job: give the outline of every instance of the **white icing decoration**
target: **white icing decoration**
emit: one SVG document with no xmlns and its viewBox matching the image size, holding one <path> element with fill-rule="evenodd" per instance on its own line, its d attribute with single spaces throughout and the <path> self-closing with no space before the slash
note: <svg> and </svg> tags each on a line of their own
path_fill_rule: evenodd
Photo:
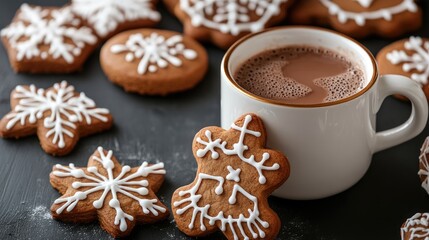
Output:
<svg viewBox="0 0 429 240">
<path fill-rule="evenodd" d="M 426 191 L 429 195 L 429 162 L 426 156 L 427 155 L 429 154 L 429 137 L 427 137 L 424 142 L 420 150 L 421 152 L 420 156 L 419 157 L 419 162 L 422 167 L 420 167 L 420 171 L 419 169 L 418 174 L 419 176 L 424 178 L 424 180 L 421 185 Z M 423 166 L 423 170 L 422 168 Z"/>
<path fill-rule="evenodd" d="M 104 37 L 114 31 L 118 26 L 118 25 L 127 21 L 146 20 L 155 21 L 159 21 L 161 17 L 159 13 L 151 8 L 153 5 L 152 0 L 73 0 L 71 6 L 73 11 L 91 24 L 99 36 Z"/>
<path fill-rule="evenodd" d="M 139 203 L 144 214 L 151 214 L 158 216 L 160 212 L 164 213 L 166 210 L 165 208 L 155 204 L 159 200 L 140 198 L 134 194 L 137 194 L 143 197 L 149 194 L 148 186 L 149 184 L 147 180 L 134 181 L 135 178 L 146 177 L 150 174 L 165 174 L 164 163 L 159 163 L 149 166 L 147 162 L 143 162 L 136 172 L 124 177 L 132 169 L 127 165 L 123 166 L 121 172 L 117 176 L 113 176 L 114 163 L 111 158 L 113 154 L 111 150 L 105 155 L 102 147 L 97 148 L 100 157 L 93 156 L 94 160 L 100 162 L 107 172 L 107 176 L 103 176 L 96 167 L 92 166 L 87 168 L 87 173 L 71 164 L 68 167 L 57 164 L 56 169 L 53 174 L 58 177 L 64 177 L 83 178 L 90 181 L 84 182 L 74 181 L 71 186 L 76 189 L 83 188 L 88 190 L 77 192 L 72 196 L 57 199 L 53 203 L 58 204 L 64 203 L 61 207 L 56 210 L 56 214 L 60 214 L 65 210 L 69 212 L 72 211 L 79 201 L 84 200 L 91 194 L 95 192 L 104 191 L 98 200 L 93 201 L 93 206 L 97 209 L 102 208 L 109 191 L 113 197 L 108 203 L 111 208 L 115 209 L 116 213 L 114 221 L 114 225 L 119 225 L 120 230 L 123 232 L 127 230 L 127 225 L 126 220 L 133 221 L 134 217 L 124 212 L 118 199 L 117 194 L 119 193 L 132 199 Z"/>
<path fill-rule="evenodd" d="M 408 41 L 405 42 L 404 46 L 406 50 L 413 51 L 412 55 L 408 55 L 405 51 L 401 50 L 394 50 L 388 53 L 386 57 L 393 65 L 402 64 L 402 70 L 409 73 L 412 69 L 418 72 L 411 74 L 411 79 L 422 85 L 428 83 L 429 77 L 429 41 L 425 41 L 420 37 L 415 37 L 411 36 Z"/>
<path fill-rule="evenodd" d="M 336 15 L 340 23 L 344 23 L 350 20 L 354 20 L 358 26 L 365 26 L 366 19 L 367 20 L 384 19 L 390 21 L 393 15 L 408 11 L 412 12 L 416 12 L 418 8 L 414 0 L 404 0 L 400 3 L 394 6 L 384 8 L 372 11 L 362 12 L 354 12 L 345 10 L 331 0 L 320 0 L 321 4 L 328 8 L 330 14 L 335 16 Z"/>
<path fill-rule="evenodd" d="M 219 153 L 215 150 L 217 149 L 221 150 L 224 154 L 229 155 L 236 155 L 243 161 L 249 164 L 254 167 L 257 171 L 259 176 L 259 183 L 265 185 L 266 179 L 262 172 L 264 170 L 270 170 L 270 171 L 279 169 L 280 165 L 276 163 L 271 166 L 265 166 L 264 164 L 270 157 L 269 153 L 266 152 L 262 154 L 262 157 L 260 161 L 255 161 L 255 155 L 250 155 L 247 159 L 244 155 L 244 152 L 250 148 L 244 144 L 244 138 L 247 133 L 256 137 L 260 137 L 262 133 L 247 129 L 248 124 L 252 121 L 251 115 L 246 115 L 244 120 L 243 127 L 238 127 L 233 122 L 231 128 L 240 132 L 239 142 L 233 144 L 233 149 L 227 149 L 226 146 L 227 142 L 220 139 L 212 140 L 212 134 L 210 130 L 206 130 L 205 135 L 207 137 L 207 141 L 202 140 L 199 136 L 196 140 L 199 144 L 205 145 L 205 149 L 197 149 L 196 155 L 201 158 L 204 157 L 210 150 L 212 159 L 219 159 Z"/>
<path fill-rule="evenodd" d="M 37 89 L 34 85 L 30 85 L 28 89 L 18 85 L 12 98 L 19 99 L 19 103 L 15 106 L 14 111 L 5 116 L 8 120 L 6 127 L 8 130 L 14 127 L 16 123 L 20 123 L 21 125 L 25 125 L 27 121 L 31 124 L 35 124 L 37 120 L 44 118 L 43 122 L 43 126 L 48 129 L 45 137 L 53 136 L 52 143 L 61 148 L 65 147 L 65 135 L 73 139 L 74 135 L 69 129 L 77 129 L 76 122 L 83 122 L 84 119 L 87 124 L 91 124 L 93 118 L 98 119 L 104 122 L 108 120 L 103 114 L 108 114 L 109 110 L 102 108 L 95 108 L 95 102 L 82 93 L 76 96 L 74 90 L 74 86 L 68 85 L 66 81 L 61 81 L 63 82 L 54 84 L 53 89 L 46 91 L 43 89 Z M 50 116 L 43 116 L 48 111 Z"/>
<path fill-rule="evenodd" d="M 256 32 L 262 30 L 267 22 L 274 16 L 279 14 L 281 10 L 279 6 L 283 3 L 288 1 L 286 0 L 180 0 L 180 6 L 183 11 L 190 16 L 192 25 L 197 27 L 202 26 L 212 29 L 216 29 L 224 33 L 229 33 L 233 35 L 237 35 L 244 31 Z M 255 14 L 259 18 L 256 20 L 251 22 L 250 14 Z"/>
<path fill-rule="evenodd" d="M 29 59 L 40 56 L 42 59 L 46 59 L 49 55 L 55 59 L 62 58 L 69 64 L 74 62 L 75 56 L 79 56 L 86 44 L 96 44 L 97 38 L 88 27 L 77 27 L 81 22 L 76 18 L 68 7 L 50 11 L 37 6 L 33 7 L 27 4 L 23 4 L 17 17 L 17 21 L 12 22 L 9 26 L 1 30 L 1 36 L 7 38 L 11 47 L 16 50 L 16 58 L 19 62 L 25 58 Z M 46 52 L 39 47 L 46 45 L 49 47 Z"/>
<path fill-rule="evenodd" d="M 269 228 L 269 223 L 259 218 L 260 214 L 258 206 L 258 199 L 249 193 L 238 184 L 234 184 L 232 192 L 229 198 L 228 203 L 232 205 L 236 204 L 237 193 L 241 193 L 245 198 L 253 202 L 253 209 L 248 209 L 248 215 L 247 217 L 240 213 L 238 217 L 234 217 L 230 215 L 225 216 L 222 210 L 217 215 L 213 216 L 208 213 L 212 205 L 208 204 L 202 207 L 198 206 L 198 203 L 202 197 L 202 195 L 197 193 L 203 180 L 217 181 L 218 185 L 215 189 L 215 194 L 220 195 L 223 193 L 224 178 L 219 176 L 214 176 L 204 173 L 200 173 L 196 184 L 189 190 L 179 192 L 179 196 L 183 196 L 189 193 L 189 197 L 183 199 L 172 204 L 177 207 L 185 203 L 187 205 L 177 210 L 176 214 L 181 215 L 189 209 L 193 209 L 192 217 L 188 226 L 190 230 L 194 228 L 194 224 L 198 215 L 200 219 L 200 230 L 205 232 L 206 228 L 204 223 L 204 219 L 208 220 L 210 225 L 214 225 L 216 222 L 220 222 L 220 230 L 225 231 L 229 228 L 235 239 L 239 239 L 239 234 L 245 239 L 249 239 L 245 231 L 245 227 L 251 233 L 253 238 L 265 238 L 265 232 L 260 228 Z M 234 229 L 238 228 L 240 232 L 238 233 Z"/>
<path fill-rule="evenodd" d="M 356 1 L 363 7 L 366 8 L 370 7 L 373 1 L 374 0 L 353 0 Z"/>
<path fill-rule="evenodd" d="M 135 59 L 141 59 L 138 65 L 137 72 L 141 75 L 145 74 L 147 71 L 151 72 L 155 72 L 160 68 L 165 68 L 170 64 L 176 67 L 180 67 L 182 64 L 182 60 L 176 56 L 181 55 L 186 59 L 191 60 L 197 58 L 197 52 L 191 49 L 185 48 L 182 36 L 178 35 L 171 36 L 168 39 L 154 32 L 151 35 L 146 37 L 139 33 L 130 35 L 125 44 L 116 44 L 111 46 L 110 51 L 115 54 L 122 53 L 126 53 L 125 58 L 126 62 L 131 62 Z"/>
<path fill-rule="evenodd" d="M 405 240 L 405 235 L 406 233 L 410 233 L 410 237 L 406 240 L 410 240 L 425 239 L 425 240 L 429 239 L 429 213 L 416 213 L 415 215 L 408 219 L 407 220 L 404 225 L 405 226 L 401 228 L 401 240 Z M 417 226 L 417 225 L 421 225 L 422 226 Z"/>
<path fill-rule="evenodd" d="M 241 172 L 241 169 L 240 168 L 236 169 L 232 168 L 234 167 L 228 166 L 227 167 L 227 171 L 228 169 L 229 173 L 226 177 L 226 179 L 231 181 L 240 182 L 240 178 L 239 176 Z"/>
</svg>

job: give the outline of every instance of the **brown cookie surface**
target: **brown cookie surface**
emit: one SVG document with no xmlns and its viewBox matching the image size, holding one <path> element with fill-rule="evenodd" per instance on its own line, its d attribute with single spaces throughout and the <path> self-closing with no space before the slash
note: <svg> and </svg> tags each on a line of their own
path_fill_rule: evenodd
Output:
<svg viewBox="0 0 429 240">
<path fill-rule="evenodd" d="M 419 84 L 420 84 L 427 98 L 429 99 L 429 83 L 428 85 L 429 77 L 429 39 L 412 36 L 410 37 L 393 43 L 383 48 L 376 56 L 379 67 L 380 74 L 396 74 L 405 76 L 410 78 Z"/>
<path fill-rule="evenodd" d="M 68 73 L 80 70 L 83 64 L 96 47 L 99 39 L 89 27 L 84 26 L 82 20 L 74 14 L 68 6 L 62 8 L 33 6 L 27 4 L 23 4 L 16 14 L 11 24 L 1 30 L 1 38 L 9 56 L 9 60 L 12 67 L 16 72 L 43 73 Z"/>
<path fill-rule="evenodd" d="M 204 48 L 196 41 L 179 33 L 165 30 L 145 29 L 137 29 L 123 32 L 110 39 L 102 48 L 100 55 L 100 62 L 103 70 L 109 79 L 113 82 L 121 86 L 127 91 L 150 95 L 165 95 L 171 93 L 190 89 L 203 79 L 208 67 L 208 57 Z"/>
<path fill-rule="evenodd" d="M 425 240 L 429 238 L 429 213 L 416 213 L 415 215 L 408 219 L 403 224 L 401 228 L 401 240 Z"/>
<path fill-rule="evenodd" d="M 267 200 L 268 196 L 289 177 L 289 165 L 286 157 L 279 152 L 265 148 L 266 138 L 265 128 L 260 118 L 253 114 L 247 114 L 238 118 L 228 131 L 218 127 L 207 127 L 199 131 L 196 135 L 193 142 L 193 150 L 198 166 L 195 180 L 189 185 L 181 187 L 174 192 L 172 199 L 172 209 L 177 226 L 181 231 L 190 236 L 203 236 L 221 230 L 228 239 L 274 239 L 280 229 L 281 223 L 277 215 L 269 206 Z"/>
<path fill-rule="evenodd" d="M 33 85 L 27 86 L 18 86 L 11 92 L 11 107 L 12 111 L 2 118 L 0 122 L 0 136 L 4 138 L 18 138 L 30 135 L 37 134 L 43 149 L 48 153 L 57 156 L 66 155 L 73 149 L 80 137 L 82 137 L 103 131 L 111 128 L 113 121 L 108 109 L 102 108 L 97 108 L 94 102 L 83 93 L 76 92 L 73 86 L 64 81 L 53 85 L 53 87 L 46 89 L 37 88 Z"/>
<path fill-rule="evenodd" d="M 94 29 L 97 35 L 105 41 L 116 34 L 125 30 L 153 26 L 160 21 L 161 17 L 160 13 L 155 8 L 157 1 L 155 0 L 126 0 L 128 1 L 120 0 L 71 0 L 71 7 L 74 13 L 86 21 L 86 24 Z"/>
<path fill-rule="evenodd" d="M 393 38 L 418 29 L 422 24 L 422 14 L 421 10 L 417 5 L 414 0 L 301 0 L 296 2 L 289 15 L 291 22 L 295 24 L 313 24 L 325 26 L 329 26 L 352 37 L 361 38 L 371 35 L 375 35 L 388 38 Z"/>
<path fill-rule="evenodd" d="M 221 48 L 226 49 L 230 46 L 237 40 L 247 34 L 253 32 L 257 32 L 274 25 L 280 22 L 285 18 L 287 10 L 294 0 L 261 0 L 257 1 L 225 0 L 214 1 L 204 0 L 164 0 L 164 2 L 173 14 L 184 24 L 184 34 L 200 41 L 210 42 Z"/>
<path fill-rule="evenodd" d="M 114 237 L 124 237 L 130 234 L 136 224 L 151 223 L 165 219 L 169 214 L 168 210 L 155 195 L 163 181 L 165 172 L 163 163 L 151 164 L 144 162 L 138 167 L 122 166 L 113 155 L 113 151 L 107 151 L 100 146 L 89 159 L 87 167 L 78 168 L 71 164 L 65 166 L 58 164 L 54 166 L 50 176 L 51 185 L 63 195 L 54 202 L 50 210 L 53 218 L 61 221 L 79 223 L 87 223 L 99 220 L 101 227 Z"/>
</svg>

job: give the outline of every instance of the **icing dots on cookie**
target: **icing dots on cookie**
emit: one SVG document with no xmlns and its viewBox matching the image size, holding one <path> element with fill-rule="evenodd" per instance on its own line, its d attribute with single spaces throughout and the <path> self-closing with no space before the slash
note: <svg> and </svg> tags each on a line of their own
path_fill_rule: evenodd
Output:
<svg viewBox="0 0 429 240">
<path fill-rule="evenodd" d="M 45 8 L 38 6 L 31 6 L 27 4 L 23 4 L 20 9 L 14 21 L 8 26 L 1 30 L 1 36 L 7 39 L 8 43 L 16 52 L 16 60 L 21 61 L 25 59 L 32 59 L 37 57 L 45 60 L 49 56 L 55 59 L 62 59 L 69 64 L 74 63 L 76 57 L 81 55 L 82 51 L 86 45 L 93 45 L 97 42 L 97 38 L 93 33 L 91 29 L 81 25 L 81 20 L 74 15 L 69 7 L 57 9 L 53 8 Z M 47 46 L 46 48 L 41 46 Z"/>
<path fill-rule="evenodd" d="M 183 42 L 183 37 L 180 35 L 175 35 L 167 38 L 154 32 L 149 35 L 145 36 L 141 33 L 131 34 L 124 44 L 116 44 L 110 47 L 110 51 L 115 54 L 125 53 L 125 61 L 129 62 L 138 61 L 137 72 L 142 75 L 148 72 L 155 72 L 170 65 L 177 67 L 182 66 L 182 61 L 178 56 L 182 56 L 187 60 L 194 60 L 197 56 L 197 52 L 192 49 L 187 49 Z"/>
</svg>

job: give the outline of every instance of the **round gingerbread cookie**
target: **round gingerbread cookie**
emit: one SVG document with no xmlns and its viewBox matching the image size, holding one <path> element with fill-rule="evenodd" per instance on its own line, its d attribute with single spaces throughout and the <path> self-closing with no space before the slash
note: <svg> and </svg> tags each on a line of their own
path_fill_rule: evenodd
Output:
<svg viewBox="0 0 429 240">
<path fill-rule="evenodd" d="M 219 47 L 225 49 L 232 45 L 234 42 L 246 34 L 260 31 L 267 27 L 273 26 L 281 21 L 286 17 L 286 13 L 293 0 L 260 0 L 256 1 L 252 0 L 219 0 L 215 1 L 209 0 L 164 0 L 165 4 L 173 14 L 177 16 L 184 26 L 184 34 L 200 41 L 205 41 L 210 42 Z"/>
<path fill-rule="evenodd" d="M 411 37 L 393 43 L 385 47 L 377 54 L 377 58 L 380 74 L 397 74 L 409 77 L 416 82 L 420 84 L 427 98 L 429 99 L 429 86 L 428 82 L 429 78 L 429 39 L 425 38 L 411 36 Z"/>
<path fill-rule="evenodd" d="M 418 29 L 422 24 L 422 12 L 414 0 L 301 0 L 296 2 L 290 13 L 290 19 L 293 24 L 313 24 L 325 26 L 330 26 L 338 31 L 342 32 L 353 37 L 360 38 L 371 35 L 375 35 L 388 38 L 393 38 Z"/>
<path fill-rule="evenodd" d="M 54 7 L 45 7 L 22 4 L 16 14 L 10 25 L 1 30 L 1 38 L 9 56 L 9 60 L 12 67 L 16 72 L 45 73 L 67 73 L 80 70 L 83 64 L 96 47 L 98 42 L 98 38 L 91 28 L 84 26 L 82 19 L 74 14 L 69 6 L 60 8 Z"/>
<path fill-rule="evenodd" d="M 429 237 L 429 213 L 416 213 L 415 215 L 408 219 L 403 224 L 401 228 L 401 240 L 427 240 Z"/>
<path fill-rule="evenodd" d="M 189 89 L 195 86 L 198 82 L 202 80 L 208 68 L 208 57 L 204 48 L 197 42 L 189 37 L 183 36 L 179 33 L 171 31 L 150 29 L 138 29 L 124 32 L 117 35 L 110 39 L 101 49 L 100 60 L 103 71 L 111 81 L 121 86 L 128 92 L 135 92 L 140 94 L 153 95 L 164 95 Z"/>
</svg>

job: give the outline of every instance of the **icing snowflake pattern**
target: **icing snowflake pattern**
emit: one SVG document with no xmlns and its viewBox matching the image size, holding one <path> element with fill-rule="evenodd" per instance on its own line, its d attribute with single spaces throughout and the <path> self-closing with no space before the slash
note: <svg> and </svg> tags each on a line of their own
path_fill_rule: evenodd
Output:
<svg viewBox="0 0 429 240">
<path fill-rule="evenodd" d="M 7 38 L 10 44 L 17 52 L 16 59 L 21 62 L 24 58 L 31 59 L 34 57 L 40 57 L 45 60 L 49 55 L 55 59 L 62 58 L 69 64 L 73 63 L 75 57 L 80 55 L 84 47 L 88 44 L 96 44 L 97 38 L 88 27 L 78 27 L 80 24 L 80 20 L 74 16 L 69 7 L 49 11 L 38 6 L 32 7 L 27 4 L 23 4 L 20 9 L 16 22 L 13 22 L 7 27 L 1 31 L 1 36 Z M 39 46 L 44 45 L 49 46 L 48 50 L 42 50 Z"/>
<path fill-rule="evenodd" d="M 220 139 L 212 140 L 212 133 L 208 130 L 204 133 L 207 138 L 207 142 L 198 137 L 196 141 L 201 144 L 205 145 L 205 149 L 199 149 L 196 153 L 197 156 L 201 158 L 205 156 L 209 152 L 211 152 L 211 158 L 215 160 L 219 158 L 219 153 L 216 152 L 216 148 L 217 149 L 221 150 L 224 154 L 229 155 L 235 155 L 239 157 L 239 159 L 253 166 L 258 173 L 259 177 L 259 183 L 265 185 L 266 179 L 262 172 L 263 170 L 267 170 L 271 171 L 279 169 L 279 165 L 277 163 L 270 166 L 265 166 L 264 164 L 270 157 L 269 153 L 263 153 L 261 161 L 256 161 L 254 155 L 252 155 L 247 158 L 244 156 L 244 152 L 250 148 L 244 144 L 244 139 L 246 134 L 252 135 L 256 137 L 260 137 L 262 133 L 247 129 L 248 124 L 252 121 L 251 115 L 246 115 L 244 121 L 242 128 L 238 126 L 233 123 L 231 128 L 240 132 L 239 142 L 233 144 L 233 149 L 227 149 L 226 146 L 227 142 Z"/>
<path fill-rule="evenodd" d="M 424 177 L 424 180 L 421 185 L 423 189 L 425 189 L 428 194 L 429 194 L 429 162 L 426 156 L 428 153 L 429 155 L 429 137 L 427 137 L 424 142 L 421 149 L 421 153 L 419 157 L 419 162 L 422 167 L 423 165 L 423 170 L 421 166 L 419 172 L 418 170 L 418 174 L 420 177 Z"/>
<path fill-rule="evenodd" d="M 197 27 L 202 26 L 209 28 L 218 30 L 224 33 L 229 33 L 233 35 L 237 35 L 244 31 L 256 32 L 262 30 L 266 23 L 274 16 L 280 14 L 280 5 L 288 0 L 180 0 L 180 8 L 191 17 L 191 24 Z M 249 14 L 254 14 L 258 16 L 258 20 L 252 21 Z"/>
<path fill-rule="evenodd" d="M 84 122 L 84 119 L 87 124 L 91 124 L 93 118 L 107 123 L 108 119 L 102 115 L 110 113 L 107 109 L 101 108 L 95 108 L 95 103 L 82 92 L 76 97 L 73 86 L 68 85 L 66 81 L 61 81 L 63 82 L 54 84 L 53 88 L 46 91 L 43 89 L 37 89 L 33 84 L 26 88 L 18 85 L 12 98 L 19 99 L 19 103 L 15 106 L 14 111 L 5 116 L 8 120 L 6 127 L 9 130 L 18 123 L 24 126 L 27 121 L 31 124 L 35 124 L 37 120 L 44 118 L 43 122 L 43 126 L 49 130 L 46 134 L 47 138 L 52 137 L 52 143 L 61 148 L 65 147 L 65 135 L 71 138 L 75 135 L 68 129 L 77 129 L 76 122 Z M 49 112 L 49 116 L 44 117 L 45 112 Z"/>
<path fill-rule="evenodd" d="M 429 239 L 429 213 L 416 213 L 414 216 L 408 219 L 407 220 L 404 225 L 405 226 L 401 228 L 401 240 L 405 240 L 405 235 L 406 233 L 410 233 L 409 238 L 409 240 L 424 239 Z"/>
<path fill-rule="evenodd" d="M 56 169 L 53 174 L 58 177 L 73 177 L 79 179 L 85 179 L 89 181 L 82 182 L 76 181 L 71 184 L 74 189 L 85 188 L 85 191 L 77 191 L 73 196 L 58 198 L 53 204 L 62 204 L 62 206 L 56 210 L 56 214 L 60 214 L 65 210 L 69 212 L 73 210 L 79 201 L 83 201 L 91 194 L 97 192 L 102 191 L 102 195 L 91 204 L 97 209 L 102 208 L 109 193 L 113 196 L 108 204 L 112 208 L 116 211 L 114 222 L 115 225 L 119 225 L 120 230 L 123 232 L 127 230 L 127 224 L 126 220 L 133 221 L 134 217 L 128 214 L 122 209 L 121 204 L 117 196 L 119 193 L 136 201 L 140 206 L 144 214 L 151 214 L 158 216 L 160 212 L 164 213 L 167 209 L 155 204 L 159 201 L 156 199 L 146 199 L 145 197 L 149 192 L 148 186 L 149 182 L 145 179 L 137 181 L 135 179 L 141 177 L 146 177 L 150 174 L 165 174 L 164 163 L 159 163 L 149 166 L 148 162 L 143 162 L 136 172 L 129 175 L 125 176 L 132 169 L 127 165 L 123 166 L 121 172 L 116 176 L 113 175 L 114 162 L 112 160 L 113 153 L 110 149 L 106 155 L 102 147 L 98 147 L 97 151 L 101 157 L 93 156 L 94 160 L 100 163 L 107 173 L 107 176 L 102 175 L 97 167 L 93 166 L 87 168 L 87 172 L 81 169 L 77 168 L 71 163 L 68 167 L 57 164 Z M 137 193 L 139 197 L 131 193 Z"/>
<path fill-rule="evenodd" d="M 265 233 L 262 228 L 269 228 L 269 223 L 261 219 L 258 205 L 258 199 L 249 193 L 238 184 L 234 184 L 232 192 L 227 202 L 232 205 L 236 203 L 237 195 L 239 192 L 247 199 L 253 203 L 253 209 L 248 209 L 248 216 L 246 217 L 241 213 L 238 218 L 229 215 L 225 216 L 221 210 L 215 217 L 208 214 L 209 210 L 211 206 L 208 204 L 203 207 L 198 206 L 198 203 L 203 195 L 197 193 L 203 180 L 213 180 L 218 182 L 218 186 L 215 188 L 215 193 L 220 196 L 223 192 L 223 186 L 225 179 L 220 176 L 214 176 L 204 173 L 200 173 L 196 184 L 191 189 L 179 192 L 179 196 L 184 196 L 189 194 L 189 197 L 173 203 L 175 207 L 186 204 L 184 207 L 178 209 L 176 212 L 179 216 L 191 208 L 193 209 L 191 221 L 188 228 L 192 230 L 199 214 L 199 218 L 200 230 L 205 231 L 206 227 L 204 223 L 204 219 L 209 220 L 209 224 L 214 225 L 218 220 L 221 224 L 220 229 L 222 231 L 226 231 L 227 227 L 230 229 L 235 239 L 239 239 L 236 231 L 234 230 L 236 225 L 240 231 L 240 235 L 245 239 L 249 239 L 245 232 L 246 227 L 251 233 L 253 238 L 265 238 Z M 254 231 L 256 228 L 257 232 Z"/>
<path fill-rule="evenodd" d="M 118 27 L 118 25 L 127 21 L 132 21 L 146 19 L 153 21 L 159 21 L 161 17 L 157 11 L 152 10 L 152 0 L 73 0 L 71 5 L 74 12 L 90 23 L 93 27 L 99 36 L 104 37 L 108 35 Z"/>
<path fill-rule="evenodd" d="M 412 36 L 406 41 L 404 45 L 405 49 L 414 52 L 409 56 L 405 51 L 401 50 L 395 50 L 387 54 L 386 57 L 393 65 L 402 64 L 402 70 L 409 73 L 412 69 L 418 72 L 411 74 L 411 79 L 412 79 L 421 84 L 427 84 L 429 79 L 429 41 L 425 41 L 420 37 L 416 37 Z"/>
<path fill-rule="evenodd" d="M 331 0 L 320 0 L 321 4 L 328 8 L 330 14 L 336 16 L 337 16 L 339 23 L 345 23 L 349 20 L 354 20 L 357 25 L 361 26 L 365 25 L 366 20 L 385 19 L 386 21 L 390 21 L 393 15 L 408 11 L 412 12 L 416 12 L 418 8 L 414 0 L 404 0 L 400 3 L 394 6 L 389 7 L 372 11 L 362 12 L 353 12 L 342 9 L 339 5 L 335 3 Z M 369 8 L 372 1 L 359 0 L 359 4 L 365 7 L 367 3 Z"/>
<path fill-rule="evenodd" d="M 183 43 L 183 37 L 179 35 L 175 35 L 168 38 L 167 39 L 163 36 L 153 33 L 149 36 L 146 37 L 139 33 L 130 35 L 125 44 L 116 44 L 110 47 L 111 52 L 115 54 L 126 53 L 125 58 L 126 62 L 132 62 L 136 59 L 140 59 L 137 70 L 140 75 L 147 73 L 147 71 L 154 73 L 160 68 L 165 68 L 170 64 L 176 67 L 180 67 L 182 64 L 182 60 L 177 55 L 181 55 L 188 60 L 194 60 L 197 56 L 197 52 L 191 49 L 187 49 Z"/>
</svg>

